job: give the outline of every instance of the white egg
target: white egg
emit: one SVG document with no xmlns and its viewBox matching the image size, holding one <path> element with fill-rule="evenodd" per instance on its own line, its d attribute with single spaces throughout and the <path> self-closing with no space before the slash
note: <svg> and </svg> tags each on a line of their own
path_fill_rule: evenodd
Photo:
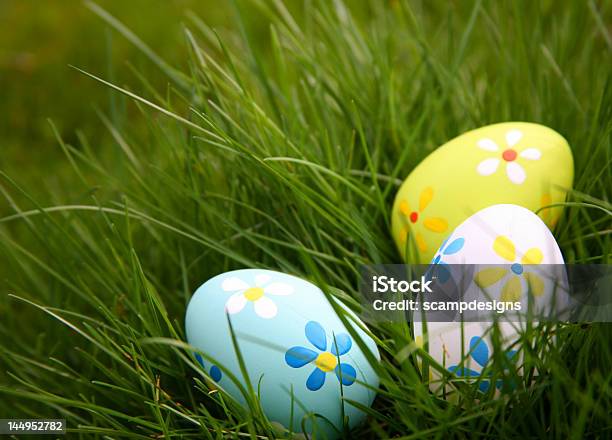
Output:
<svg viewBox="0 0 612 440">
<path fill-rule="evenodd" d="M 517 342 L 526 325 L 525 311 L 548 314 L 562 310 L 567 303 L 567 281 L 562 254 L 552 234 L 539 217 L 529 210 L 516 205 L 503 204 L 488 207 L 471 216 L 458 226 L 439 248 L 432 261 L 431 271 L 449 271 L 457 284 L 463 286 L 464 300 L 468 301 L 472 299 L 521 303 L 522 316 L 504 314 L 497 324 L 500 335 L 501 346 L 509 360 L 509 365 L 521 365 L 521 347 Z M 414 322 L 413 328 L 416 342 L 420 345 L 427 341 L 429 354 L 447 370 L 453 373 L 457 379 L 469 382 L 478 381 L 481 392 L 493 387 L 502 388 L 504 383 L 498 382 L 494 384 L 485 377 L 480 377 L 483 369 L 493 356 L 493 323 L 491 318 L 494 313 L 488 312 L 487 317 L 477 322 L 428 322 L 426 326 L 421 322 Z M 433 391 L 449 390 L 449 386 L 440 386 L 441 375 L 433 369 L 430 387 Z"/>
</svg>

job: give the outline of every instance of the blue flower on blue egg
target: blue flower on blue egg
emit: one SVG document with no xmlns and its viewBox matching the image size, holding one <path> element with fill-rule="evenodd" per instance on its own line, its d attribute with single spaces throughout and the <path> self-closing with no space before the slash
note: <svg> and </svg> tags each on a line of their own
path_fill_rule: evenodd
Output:
<svg viewBox="0 0 612 440">
<path fill-rule="evenodd" d="M 480 336 L 475 336 L 470 339 L 469 356 L 479 365 L 484 368 L 489 359 L 489 348 L 485 341 Z M 482 373 L 469 368 L 455 365 L 448 368 L 449 371 L 459 377 L 472 378 L 478 378 Z M 485 392 L 490 388 L 490 382 L 487 378 L 480 381 L 479 386 L 480 391 Z M 516 355 L 516 351 L 512 350 L 506 351 L 506 355 L 510 360 Z M 502 389 L 504 382 L 503 380 L 496 380 L 496 389 Z M 514 387 L 513 383 L 508 385 Z"/>
<path fill-rule="evenodd" d="M 446 256 L 458 253 L 463 247 L 465 243 L 465 239 L 461 237 L 455 239 L 449 243 L 450 236 L 441 245 L 438 253 L 434 257 L 430 263 L 431 265 L 427 272 L 427 278 L 431 279 L 435 273 L 442 284 L 447 282 L 450 276 L 450 272 L 448 268 L 448 263 L 442 260 Z"/>
<path fill-rule="evenodd" d="M 331 339 L 328 352 L 328 339 L 322 326 L 317 321 L 309 321 L 305 327 L 305 334 L 307 339 L 318 351 L 302 346 L 296 346 L 289 349 L 285 354 L 285 361 L 290 367 L 297 368 L 301 368 L 308 364 L 313 363 L 315 367 L 309 376 L 306 382 L 306 386 L 309 390 L 314 391 L 318 390 L 324 385 L 327 373 L 334 371 L 339 381 L 345 386 L 349 386 L 353 384 L 356 378 L 356 371 L 354 367 L 347 363 L 339 362 L 339 357 L 344 355 L 349 352 L 352 346 L 352 341 L 349 335 L 345 333 L 337 334 Z"/>
<path fill-rule="evenodd" d="M 209 374 L 212 379 L 216 382 L 220 381 L 222 377 L 222 373 L 219 367 L 214 365 L 212 365 L 209 371 Z M 196 359 L 201 365 L 204 368 L 206 368 L 202 357 L 200 354 L 196 353 L 195 355 Z"/>
</svg>

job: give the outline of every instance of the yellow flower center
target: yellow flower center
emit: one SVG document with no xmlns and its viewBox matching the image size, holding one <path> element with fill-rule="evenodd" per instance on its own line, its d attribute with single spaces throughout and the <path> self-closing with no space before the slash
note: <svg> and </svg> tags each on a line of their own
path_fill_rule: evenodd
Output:
<svg viewBox="0 0 612 440">
<path fill-rule="evenodd" d="M 324 352 L 317 357 L 315 361 L 315 365 L 320 369 L 325 372 L 329 372 L 335 369 L 337 365 L 337 359 L 334 355 L 329 352 Z"/>
<path fill-rule="evenodd" d="M 254 287 L 246 290 L 244 293 L 245 298 L 250 301 L 255 301 L 262 297 L 264 295 L 264 291 L 262 288 L 258 287 Z"/>
</svg>

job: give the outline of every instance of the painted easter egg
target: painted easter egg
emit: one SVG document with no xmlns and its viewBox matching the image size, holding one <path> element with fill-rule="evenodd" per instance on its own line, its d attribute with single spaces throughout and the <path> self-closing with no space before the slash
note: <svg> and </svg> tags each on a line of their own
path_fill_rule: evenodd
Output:
<svg viewBox="0 0 612 440">
<path fill-rule="evenodd" d="M 564 201 L 573 181 L 573 158 L 568 143 L 560 134 L 549 128 L 538 124 L 521 122 L 506 122 L 479 128 L 460 135 L 438 148 L 421 162 L 409 175 L 397 193 L 392 212 L 392 234 L 403 258 L 412 263 L 429 263 L 446 235 L 466 218 L 485 207 L 502 203 L 517 204 L 537 213 L 550 228 L 554 227 L 561 213 L 561 207 L 543 208 Z"/>
<path fill-rule="evenodd" d="M 372 404 L 379 381 L 374 370 L 351 333 L 346 328 L 321 290 L 311 283 L 293 276 L 269 270 L 245 269 L 221 274 L 209 280 L 197 289 L 188 306 L 186 317 L 186 333 L 189 344 L 204 354 L 195 356 L 218 386 L 244 405 L 246 401 L 239 388 L 247 386 L 233 345 L 229 319 L 251 383 L 259 397 L 262 409 L 271 422 L 279 423 L 292 432 L 301 433 L 304 425 L 307 433 L 317 433 L 318 438 L 336 438 L 343 429 L 343 416 L 347 417 L 349 429 L 357 425 L 366 417 L 364 413 L 345 400 L 351 400 L 367 407 Z M 359 326 L 365 327 L 354 314 L 338 302 L 338 306 L 344 310 L 353 330 L 369 351 L 370 359 L 380 359 L 376 344 Z M 237 377 L 237 383 L 231 380 L 231 376 Z"/>
<path fill-rule="evenodd" d="M 458 226 L 443 243 L 435 254 L 430 269 L 443 282 L 452 282 L 454 278 L 465 276 L 462 270 L 469 274 L 470 279 L 458 282 L 465 288 L 464 300 L 468 301 L 472 299 L 521 303 L 521 310 L 526 311 L 532 306 L 534 313 L 543 313 L 555 320 L 559 315 L 550 313 L 562 312 L 568 303 L 567 290 L 568 283 L 562 254 L 551 232 L 541 219 L 529 210 L 516 205 L 504 204 L 487 207 L 471 216 Z M 426 339 L 429 354 L 446 369 L 462 380 L 479 381 L 480 391 L 486 391 L 491 387 L 501 388 L 504 384 L 498 380 L 494 383 L 480 375 L 483 369 L 493 355 L 491 312 L 487 320 L 472 322 L 414 322 L 413 330 L 417 344 L 422 345 Z M 516 366 L 520 360 L 519 332 L 525 328 L 526 320 L 535 315 L 517 315 L 509 314 L 499 319 L 500 345 L 508 359 Z M 431 382 L 432 390 L 439 391 L 444 388 L 439 386 L 441 376 L 434 371 L 435 380 Z"/>
</svg>

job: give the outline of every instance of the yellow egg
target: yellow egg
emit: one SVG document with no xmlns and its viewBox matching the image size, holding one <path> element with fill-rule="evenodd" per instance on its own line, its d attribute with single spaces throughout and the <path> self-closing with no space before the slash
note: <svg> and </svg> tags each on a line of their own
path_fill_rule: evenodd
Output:
<svg viewBox="0 0 612 440">
<path fill-rule="evenodd" d="M 546 206 L 564 202 L 573 181 L 573 157 L 567 141 L 557 132 L 539 124 L 520 122 L 505 122 L 479 128 L 460 135 L 441 146 L 422 161 L 405 180 L 397 193 L 392 212 L 392 234 L 403 258 L 410 263 L 427 263 L 431 260 L 436 250 L 453 229 L 469 216 L 486 207 L 497 204 L 517 204 L 535 212 Z M 541 209 L 538 214 L 550 229 L 554 227 L 562 211 L 561 207 Z"/>
</svg>

